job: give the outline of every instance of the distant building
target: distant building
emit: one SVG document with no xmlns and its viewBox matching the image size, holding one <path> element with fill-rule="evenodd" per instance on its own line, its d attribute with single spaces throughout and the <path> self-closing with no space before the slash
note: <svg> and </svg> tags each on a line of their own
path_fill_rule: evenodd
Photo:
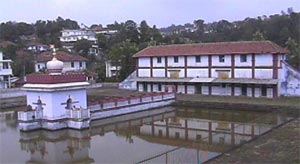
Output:
<svg viewBox="0 0 300 164">
<path fill-rule="evenodd" d="M 61 31 L 61 34 L 60 41 L 64 43 L 65 42 L 75 42 L 82 39 L 86 39 L 87 40 L 95 43 L 97 40 L 95 32 L 93 30 L 85 29 L 77 29 L 73 30 L 65 29 Z"/>
<path fill-rule="evenodd" d="M 80 40 L 85 39 L 91 42 L 92 43 L 92 47 L 89 50 L 88 54 L 93 54 L 98 55 L 99 51 L 98 45 L 96 44 L 97 42 L 96 34 L 94 30 L 86 29 L 76 29 L 72 30 L 68 29 L 65 29 L 61 31 L 61 35 L 60 40 L 62 43 L 62 47 L 65 48 L 71 52 L 72 51 L 74 47 L 74 43 L 75 43 Z"/>
<path fill-rule="evenodd" d="M 49 50 L 49 46 L 44 44 L 38 43 L 31 43 L 26 46 L 26 50 L 34 52 L 42 52 L 47 51 Z"/>
<path fill-rule="evenodd" d="M 63 72 L 74 71 L 82 71 L 86 69 L 86 63 L 87 59 L 79 55 L 75 55 L 68 52 L 60 51 L 58 51 L 56 55 L 57 59 L 60 60 L 64 62 L 63 70 L 62 70 Z M 35 72 L 39 72 L 45 70 L 46 68 L 46 63 L 52 59 L 52 56 L 50 52 L 44 52 L 38 55 L 37 55 L 36 59 L 35 68 Z"/>
<path fill-rule="evenodd" d="M 11 87 L 11 78 L 13 74 L 12 71 L 11 66 L 12 60 L 9 59 L 5 60 L 3 58 L 3 54 L 0 50 L 0 89 L 9 88 Z"/>
<path fill-rule="evenodd" d="M 107 28 L 97 25 L 99 26 L 94 27 L 92 30 L 97 34 L 103 34 L 108 37 L 110 37 L 110 36 L 115 34 L 119 31 L 115 30 L 113 30 L 106 27 Z"/>
<path fill-rule="evenodd" d="M 119 72 L 121 69 L 120 63 L 116 62 L 113 62 L 109 60 L 110 61 L 106 61 L 105 63 L 106 67 L 106 77 L 114 77 L 118 76 Z"/>
<path fill-rule="evenodd" d="M 286 58 L 287 50 L 269 41 L 242 41 L 238 42 L 201 43 L 197 44 L 168 45 L 149 47 L 142 50 L 134 55 L 137 61 L 137 87 L 139 91 L 155 92 L 158 91 L 175 91 L 179 93 L 192 94 L 238 96 L 261 97 L 277 97 L 280 95 L 285 95 L 287 91 L 282 90 L 281 86 L 288 83 L 286 81 L 287 74 L 285 69 L 289 67 L 283 67 Z M 293 81 L 293 85 L 287 85 L 285 89 L 289 86 L 295 86 L 296 91 L 293 93 L 300 93 L 300 86 Z M 291 87 L 287 90 L 291 93 Z"/>
</svg>

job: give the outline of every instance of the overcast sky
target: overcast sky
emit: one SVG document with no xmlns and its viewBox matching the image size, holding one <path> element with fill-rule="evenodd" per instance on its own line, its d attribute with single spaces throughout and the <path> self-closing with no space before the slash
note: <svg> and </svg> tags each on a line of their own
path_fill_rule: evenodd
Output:
<svg viewBox="0 0 300 164">
<path fill-rule="evenodd" d="M 100 24 L 104 25 L 114 23 L 114 21 L 123 22 L 127 20 L 132 20 L 139 24 L 142 20 L 146 20 L 149 25 L 155 25 L 158 27 L 165 27 L 174 24 L 184 24 L 197 19 L 202 19 L 206 22 L 212 22 L 224 19 L 229 21 L 242 20 L 248 17 L 255 17 L 265 15 L 279 14 L 282 10 L 286 11 L 291 6 L 296 12 L 300 12 L 300 0 L 1 0 L 0 13 L 0 22 L 14 21 L 21 22 L 34 23 L 38 20 L 53 20 L 60 16 L 65 19 L 68 18 L 75 20 L 80 24 L 83 23 L 88 26 L 92 24 Z"/>
</svg>

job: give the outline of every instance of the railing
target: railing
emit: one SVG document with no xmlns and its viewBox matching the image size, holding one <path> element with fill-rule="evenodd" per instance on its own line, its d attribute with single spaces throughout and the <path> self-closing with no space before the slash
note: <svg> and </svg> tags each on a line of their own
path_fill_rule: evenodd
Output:
<svg viewBox="0 0 300 164">
<path fill-rule="evenodd" d="M 89 116 L 89 110 L 87 109 L 75 108 L 77 109 L 66 110 L 66 115 L 68 118 L 75 119 L 82 119 L 89 118 L 90 114 Z"/>
<path fill-rule="evenodd" d="M 153 102 L 166 100 L 175 99 L 175 93 L 172 93 L 162 92 L 160 93 L 151 93 L 140 95 L 132 96 L 123 98 L 107 99 L 100 101 L 91 101 L 89 107 L 88 105 L 88 109 L 92 112 L 94 111 L 105 110 L 110 110 L 116 108 L 123 107 L 127 106 Z"/>
<path fill-rule="evenodd" d="M 1 89 L 0 92 L 0 99 L 3 98 L 18 97 L 27 95 L 26 94 L 26 92 L 22 90 L 20 89 L 22 88 L 10 88 L 6 89 Z"/>
</svg>

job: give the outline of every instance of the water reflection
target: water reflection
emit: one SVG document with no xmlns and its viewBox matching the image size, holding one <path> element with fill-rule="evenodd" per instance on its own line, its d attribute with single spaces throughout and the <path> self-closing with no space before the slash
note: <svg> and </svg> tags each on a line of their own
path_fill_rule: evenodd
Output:
<svg viewBox="0 0 300 164">
<path fill-rule="evenodd" d="M 83 131 L 72 130 L 48 131 L 43 130 L 28 132 L 19 132 L 16 126 L 16 119 L 15 112 L 7 113 L 1 113 L 1 153 L 1 163 L 15 162 L 38 163 L 201 163 L 210 159 L 225 151 L 265 132 L 271 128 L 288 120 L 289 118 L 281 114 L 271 113 L 242 112 L 219 110 L 210 110 L 188 109 L 167 107 L 163 108 L 95 121 L 91 122 L 91 128 Z M 15 135 L 19 141 L 19 147 L 10 144 L 9 148 L 2 149 L 7 145 L 2 139 L 4 137 L 12 142 L 16 139 Z M 9 156 L 10 152 L 17 155 L 21 159 L 15 160 Z"/>
</svg>

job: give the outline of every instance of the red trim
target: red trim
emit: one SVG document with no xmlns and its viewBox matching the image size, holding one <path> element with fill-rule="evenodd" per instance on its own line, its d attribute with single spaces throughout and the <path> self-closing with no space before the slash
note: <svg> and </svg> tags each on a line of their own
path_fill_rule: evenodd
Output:
<svg viewBox="0 0 300 164">
<path fill-rule="evenodd" d="M 53 75 L 47 74 L 31 74 L 26 76 L 27 83 L 38 84 L 55 84 L 60 83 L 77 82 L 82 82 L 86 81 L 86 75 L 82 73 L 76 73 L 78 74 L 72 73 L 68 74 Z"/>
<path fill-rule="evenodd" d="M 136 58 L 136 77 L 139 77 L 139 58 Z"/>
<path fill-rule="evenodd" d="M 278 90 L 277 85 L 274 85 L 273 90 L 273 98 L 277 98 L 278 96 Z"/>
<path fill-rule="evenodd" d="M 273 54 L 273 79 L 277 79 L 278 77 L 278 54 Z"/>
<path fill-rule="evenodd" d="M 153 57 L 150 57 L 150 77 L 153 77 Z"/>
<path fill-rule="evenodd" d="M 250 55 L 252 56 L 252 77 L 254 80 L 255 76 L 255 54 Z"/>
<path fill-rule="evenodd" d="M 208 77 L 211 78 L 211 71 L 212 61 L 212 57 L 210 56 L 208 56 Z"/>
<path fill-rule="evenodd" d="M 231 91 L 231 96 L 235 96 L 235 86 L 236 85 L 232 84 Z"/>
<path fill-rule="evenodd" d="M 168 69 L 168 60 L 167 62 L 168 58 L 169 57 L 165 56 L 165 77 L 168 77 L 167 69 L 168 71 L 167 67 Z"/>
<path fill-rule="evenodd" d="M 184 56 L 184 69 L 185 73 L 184 71 L 185 77 L 186 79 L 187 77 L 187 56 Z"/>
<path fill-rule="evenodd" d="M 255 85 L 252 85 L 252 96 L 254 99 L 255 95 Z"/>
<path fill-rule="evenodd" d="M 234 67 L 235 69 L 235 58 L 234 54 L 231 54 L 231 78 L 235 78 L 235 72 Z"/>
</svg>

